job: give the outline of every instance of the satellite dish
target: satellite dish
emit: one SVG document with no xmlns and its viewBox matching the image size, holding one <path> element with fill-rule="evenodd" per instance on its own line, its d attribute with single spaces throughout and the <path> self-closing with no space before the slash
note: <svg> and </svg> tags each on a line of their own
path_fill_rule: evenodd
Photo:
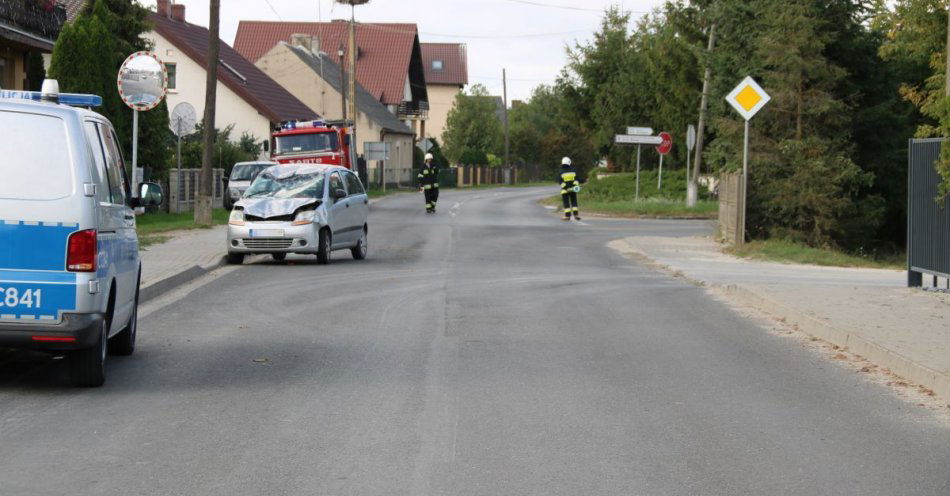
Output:
<svg viewBox="0 0 950 496">
<path fill-rule="evenodd" d="M 170 117 L 170 127 L 172 131 L 176 136 L 181 137 L 187 136 L 195 131 L 196 119 L 196 112 L 193 106 L 186 102 L 180 102 L 174 108 Z"/>
</svg>

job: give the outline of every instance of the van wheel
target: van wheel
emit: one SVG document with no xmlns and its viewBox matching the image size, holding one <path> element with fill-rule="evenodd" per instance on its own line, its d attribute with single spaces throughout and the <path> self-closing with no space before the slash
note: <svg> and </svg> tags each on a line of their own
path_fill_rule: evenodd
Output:
<svg viewBox="0 0 950 496">
<path fill-rule="evenodd" d="M 326 265 L 330 263 L 330 258 L 332 241 L 330 233 L 328 229 L 322 229 L 319 233 L 317 260 L 319 265 Z"/>
<path fill-rule="evenodd" d="M 350 250 L 354 259 L 359 260 L 363 260 L 366 258 L 368 251 L 368 241 L 367 230 L 365 226 L 362 230 L 360 239 L 358 241 L 357 245 Z"/>
<path fill-rule="evenodd" d="M 115 336 L 108 341 L 108 350 L 110 354 L 118 356 L 127 356 L 132 355 L 134 351 L 137 332 L 137 316 L 139 301 L 139 290 L 137 287 L 130 320 L 126 327 Z"/>
<path fill-rule="evenodd" d="M 244 253 L 231 253 L 229 252 L 226 256 L 226 262 L 231 265 L 239 265 L 243 263 L 244 259 Z"/>
<path fill-rule="evenodd" d="M 69 357 L 70 377 L 71 383 L 77 387 L 99 387 L 105 382 L 105 363 L 107 351 L 107 337 L 111 319 L 111 315 L 107 315 L 103 320 L 97 342 L 90 348 L 72 352 Z"/>
</svg>

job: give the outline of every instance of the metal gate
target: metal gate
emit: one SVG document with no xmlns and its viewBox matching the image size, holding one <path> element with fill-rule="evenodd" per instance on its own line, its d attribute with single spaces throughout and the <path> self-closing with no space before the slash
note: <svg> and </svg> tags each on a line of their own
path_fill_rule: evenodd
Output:
<svg viewBox="0 0 950 496">
<path fill-rule="evenodd" d="M 908 220 L 907 243 L 908 287 L 919 287 L 923 285 L 923 275 L 927 274 L 936 277 L 950 278 L 950 209 L 937 200 L 940 177 L 934 166 L 935 162 L 940 156 L 941 146 L 945 139 L 912 139 L 909 143 L 908 166 Z"/>
</svg>

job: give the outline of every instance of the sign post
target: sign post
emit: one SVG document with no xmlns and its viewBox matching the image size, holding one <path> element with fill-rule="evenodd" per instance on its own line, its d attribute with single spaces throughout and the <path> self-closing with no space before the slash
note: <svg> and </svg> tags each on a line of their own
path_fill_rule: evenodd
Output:
<svg viewBox="0 0 950 496">
<path fill-rule="evenodd" d="M 662 140 L 661 144 L 657 145 L 656 149 L 660 156 L 659 161 L 658 190 L 662 189 L 662 182 L 663 162 L 664 156 L 670 152 L 673 144 L 671 135 L 666 132 L 662 132 L 658 135 Z"/>
<path fill-rule="evenodd" d="M 635 199 L 639 200 L 640 169 L 641 145 L 662 145 L 663 139 L 659 136 L 651 136 L 653 129 L 648 127 L 627 127 L 627 135 L 615 135 L 615 144 L 637 144 L 637 161 L 636 180 Z"/>
<path fill-rule="evenodd" d="M 139 112 L 153 109 L 161 103 L 167 92 L 167 71 L 163 62 L 153 52 L 141 51 L 132 54 L 127 57 L 120 68 L 117 78 L 117 85 L 119 94 L 124 103 L 133 110 L 133 141 L 132 146 L 133 196 L 138 195 L 138 186 L 141 181 L 137 173 L 138 137 L 138 130 Z"/>
<path fill-rule="evenodd" d="M 692 184 L 692 177 L 690 174 L 690 163 L 693 147 L 694 149 L 696 138 L 696 129 L 691 123 L 688 127 L 686 135 L 686 144 L 687 148 L 686 165 L 687 191 L 687 203 L 689 202 L 690 190 L 696 187 L 696 186 Z"/>
<path fill-rule="evenodd" d="M 745 243 L 747 199 L 748 171 L 749 137 L 750 122 L 751 118 L 772 99 L 756 82 L 751 76 L 747 77 L 727 95 L 726 100 L 745 120 L 742 184 L 742 192 L 741 197 L 742 207 L 740 211 L 739 234 L 738 238 L 741 243 Z"/>
</svg>

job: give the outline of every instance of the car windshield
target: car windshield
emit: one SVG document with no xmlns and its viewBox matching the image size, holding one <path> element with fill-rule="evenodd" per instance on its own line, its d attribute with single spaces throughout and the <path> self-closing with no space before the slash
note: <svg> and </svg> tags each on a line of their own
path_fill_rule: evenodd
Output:
<svg viewBox="0 0 950 496">
<path fill-rule="evenodd" d="M 258 175 L 245 194 L 245 198 L 266 197 L 281 199 L 298 198 L 322 198 L 324 185 L 324 174 L 320 172 L 305 174 L 284 175 L 278 172 L 266 172 Z"/>
<path fill-rule="evenodd" d="M 334 151 L 338 148 L 337 144 L 338 142 L 336 133 L 332 132 L 322 132 L 324 133 L 304 134 L 300 134 L 284 136 L 278 136 L 276 139 L 276 150 L 278 154 L 292 153 L 313 152 Z"/>
<path fill-rule="evenodd" d="M 231 172 L 230 181 L 253 181 L 261 171 L 273 164 L 236 164 Z"/>
</svg>

